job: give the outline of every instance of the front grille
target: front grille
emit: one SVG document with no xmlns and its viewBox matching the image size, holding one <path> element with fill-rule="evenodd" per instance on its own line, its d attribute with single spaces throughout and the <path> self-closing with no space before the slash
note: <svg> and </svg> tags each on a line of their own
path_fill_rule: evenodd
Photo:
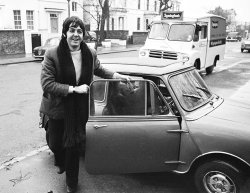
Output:
<svg viewBox="0 0 250 193">
<path fill-rule="evenodd" d="M 177 60 L 177 53 L 173 52 L 170 52 L 158 50 L 150 50 L 149 55 L 149 57 L 158 58 L 166 59 Z"/>
</svg>

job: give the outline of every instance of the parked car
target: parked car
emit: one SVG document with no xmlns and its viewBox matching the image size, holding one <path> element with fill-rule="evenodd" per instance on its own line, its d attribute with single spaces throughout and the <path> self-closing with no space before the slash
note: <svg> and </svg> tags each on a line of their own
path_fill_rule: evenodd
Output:
<svg viewBox="0 0 250 193">
<path fill-rule="evenodd" d="M 246 51 L 250 52 L 250 37 L 247 39 L 243 39 L 241 43 L 241 52 L 245 51 L 243 50 L 248 50 Z"/>
<path fill-rule="evenodd" d="M 61 37 L 55 36 L 57 37 L 54 37 L 48 38 L 43 46 L 35 47 L 33 50 L 33 57 L 37 59 L 41 59 L 43 60 L 46 50 L 50 48 L 58 45 Z M 85 42 L 90 48 L 97 49 L 97 44 L 95 32 L 92 32 L 88 31 L 84 37 L 84 40 Z"/>
<path fill-rule="evenodd" d="M 250 106 L 246 107 L 238 105 L 236 101 L 225 100 L 211 91 L 194 67 L 185 66 L 182 62 L 161 60 L 149 58 L 145 59 L 133 58 L 119 58 L 101 62 L 105 67 L 131 76 L 132 80 L 128 82 L 114 79 L 110 80 L 98 79 L 92 82 L 90 88 L 90 105 L 89 120 L 86 126 L 86 140 L 85 165 L 88 172 L 92 174 L 115 173 L 169 172 L 184 174 L 189 172 L 193 175 L 195 184 L 199 193 L 213 193 L 217 192 L 230 193 L 239 193 L 250 170 Z"/>
<path fill-rule="evenodd" d="M 229 32 L 226 38 L 226 41 L 231 42 L 238 42 L 242 40 L 242 36 L 238 33 L 240 32 Z"/>
<path fill-rule="evenodd" d="M 238 40 L 236 37 L 235 35 L 235 37 L 231 36 L 227 36 L 226 39 L 226 41 L 231 42 L 237 42 Z"/>
</svg>

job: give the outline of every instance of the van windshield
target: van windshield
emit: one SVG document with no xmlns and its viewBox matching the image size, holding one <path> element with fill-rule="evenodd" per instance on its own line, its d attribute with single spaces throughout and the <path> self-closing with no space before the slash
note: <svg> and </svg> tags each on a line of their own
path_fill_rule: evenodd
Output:
<svg viewBox="0 0 250 193">
<path fill-rule="evenodd" d="M 157 39 L 161 40 L 166 39 L 167 34 L 169 29 L 169 25 L 166 23 L 154 23 L 151 27 L 150 32 L 148 38 L 151 39 Z"/>
<path fill-rule="evenodd" d="M 170 29 L 168 39 L 171 41 L 192 41 L 195 28 L 194 25 L 188 24 L 173 24 Z"/>
<path fill-rule="evenodd" d="M 209 101 L 212 96 L 212 94 L 208 88 L 203 80 L 195 70 L 191 70 L 193 71 L 189 71 L 182 73 L 181 73 L 174 75 L 169 78 L 169 82 L 181 106 L 187 111 L 191 111 L 203 105 Z"/>
</svg>

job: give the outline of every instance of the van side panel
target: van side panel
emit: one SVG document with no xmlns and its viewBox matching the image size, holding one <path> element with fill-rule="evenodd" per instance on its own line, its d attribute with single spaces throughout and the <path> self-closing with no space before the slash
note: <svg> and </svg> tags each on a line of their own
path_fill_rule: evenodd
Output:
<svg viewBox="0 0 250 193">
<path fill-rule="evenodd" d="M 225 49 L 226 39 L 226 21 L 224 18 L 220 17 L 219 17 L 214 16 L 210 17 L 199 19 L 200 21 L 204 21 L 209 23 L 208 28 L 208 45 L 206 61 L 206 67 L 213 65 L 215 59 L 216 59 L 220 60 L 224 58 Z"/>
</svg>

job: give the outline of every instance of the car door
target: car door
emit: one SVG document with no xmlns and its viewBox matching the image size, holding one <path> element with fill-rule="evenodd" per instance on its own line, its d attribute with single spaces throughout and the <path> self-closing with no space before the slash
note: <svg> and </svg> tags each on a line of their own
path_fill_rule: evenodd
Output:
<svg viewBox="0 0 250 193">
<path fill-rule="evenodd" d="M 127 173 L 152 172 L 174 170 L 178 164 L 180 137 L 180 133 L 174 131 L 180 130 L 180 126 L 176 117 L 167 106 L 163 97 L 153 82 L 142 80 L 131 81 L 130 84 L 115 80 L 99 80 L 92 83 L 90 89 L 90 117 L 86 127 L 86 141 L 85 164 L 86 168 L 89 173 Z"/>
</svg>

